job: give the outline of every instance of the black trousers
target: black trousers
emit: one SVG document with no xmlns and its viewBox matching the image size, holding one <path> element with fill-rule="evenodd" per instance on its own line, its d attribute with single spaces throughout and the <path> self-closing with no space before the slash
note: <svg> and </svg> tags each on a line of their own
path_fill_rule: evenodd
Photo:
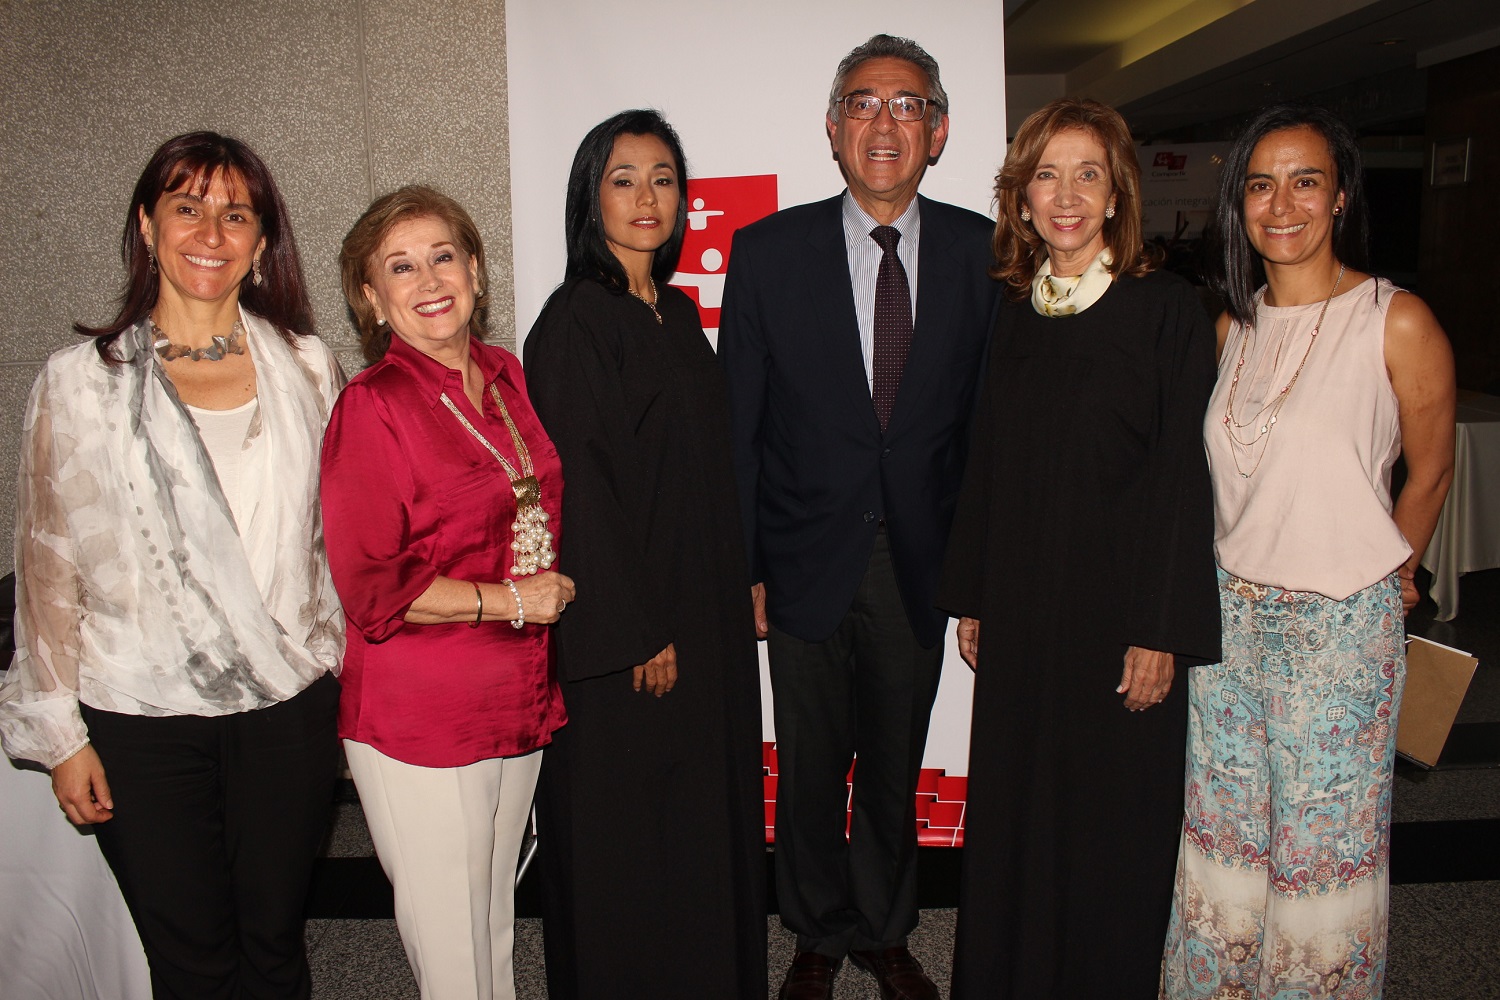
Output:
<svg viewBox="0 0 1500 1000">
<path fill-rule="evenodd" d="M 82 706 L 83 715 L 112 793 L 115 817 L 95 827 L 98 843 L 119 884 L 145 948 L 156 1000 L 306 999 L 312 993 L 303 938 L 303 915 L 312 865 L 328 826 L 338 759 L 336 720 L 339 685 L 327 674 L 294 698 L 269 708 L 218 717 L 122 715 Z"/>
<path fill-rule="evenodd" d="M 776 885 L 782 924 L 798 935 L 798 949 L 841 958 L 849 951 L 900 945 L 917 924 L 915 792 L 943 658 L 942 644 L 923 649 L 913 634 L 898 591 L 886 535 L 882 529 L 853 603 L 832 636 L 820 642 L 806 642 L 772 628 L 768 637 L 779 772 L 775 831 Z M 851 813 L 846 839 L 846 775 L 857 754 Z"/>
</svg>

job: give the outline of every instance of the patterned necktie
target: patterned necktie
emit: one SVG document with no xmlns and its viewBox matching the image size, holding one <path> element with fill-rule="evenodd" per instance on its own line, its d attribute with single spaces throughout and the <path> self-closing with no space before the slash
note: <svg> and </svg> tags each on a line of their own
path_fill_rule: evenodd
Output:
<svg viewBox="0 0 1500 1000">
<path fill-rule="evenodd" d="M 903 372 L 912 338 L 913 325 L 908 277 L 896 250 L 901 234 L 895 227 L 878 225 L 870 234 L 883 251 L 876 282 L 874 322 L 874 347 L 872 400 L 883 434 L 887 427 Z"/>
</svg>

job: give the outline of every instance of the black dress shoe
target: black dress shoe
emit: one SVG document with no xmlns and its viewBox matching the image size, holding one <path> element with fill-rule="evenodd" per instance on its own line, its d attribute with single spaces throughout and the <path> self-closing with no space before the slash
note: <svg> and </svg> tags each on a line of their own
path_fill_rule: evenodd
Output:
<svg viewBox="0 0 1500 1000">
<path fill-rule="evenodd" d="M 854 964 L 868 972 L 877 980 L 884 1000 L 941 1000 L 937 988 L 905 945 L 877 950 L 849 952 Z"/>
<path fill-rule="evenodd" d="M 832 1000 L 834 983 L 839 969 L 839 961 L 828 956 L 814 952 L 797 952 L 790 964 L 778 995 L 778 1000 Z"/>
</svg>

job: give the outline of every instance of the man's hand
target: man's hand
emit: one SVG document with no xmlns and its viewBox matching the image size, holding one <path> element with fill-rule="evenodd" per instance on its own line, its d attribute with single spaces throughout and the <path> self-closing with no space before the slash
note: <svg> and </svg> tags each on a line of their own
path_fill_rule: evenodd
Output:
<svg viewBox="0 0 1500 1000">
<path fill-rule="evenodd" d="M 766 613 L 766 596 L 764 583 L 758 583 L 751 586 L 751 592 L 756 635 L 756 639 L 765 639 L 768 634 L 769 625 Z"/>
</svg>

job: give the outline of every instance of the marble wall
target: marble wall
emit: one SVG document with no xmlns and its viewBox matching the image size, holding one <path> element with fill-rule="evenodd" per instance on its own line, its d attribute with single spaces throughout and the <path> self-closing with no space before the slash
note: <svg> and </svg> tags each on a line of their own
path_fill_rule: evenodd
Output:
<svg viewBox="0 0 1500 1000">
<path fill-rule="evenodd" d="M 442 188 L 467 206 L 487 240 L 493 340 L 514 343 L 504 0 L 432 2 L 285 0 L 92 0 L 88 3 L 0 1 L 0 172 L 0 568 L 12 562 L 17 447 L 24 402 L 39 365 L 51 351 L 76 341 L 71 322 L 100 323 L 112 317 L 123 274 L 118 248 L 133 183 L 157 144 L 177 133 L 207 128 L 243 138 L 268 162 L 288 202 L 322 336 L 335 346 L 351 374 L 362 364 L 337 281 L 337 251 L 343 235 L 372 196 L 416 180 Z"/>
</svg>

